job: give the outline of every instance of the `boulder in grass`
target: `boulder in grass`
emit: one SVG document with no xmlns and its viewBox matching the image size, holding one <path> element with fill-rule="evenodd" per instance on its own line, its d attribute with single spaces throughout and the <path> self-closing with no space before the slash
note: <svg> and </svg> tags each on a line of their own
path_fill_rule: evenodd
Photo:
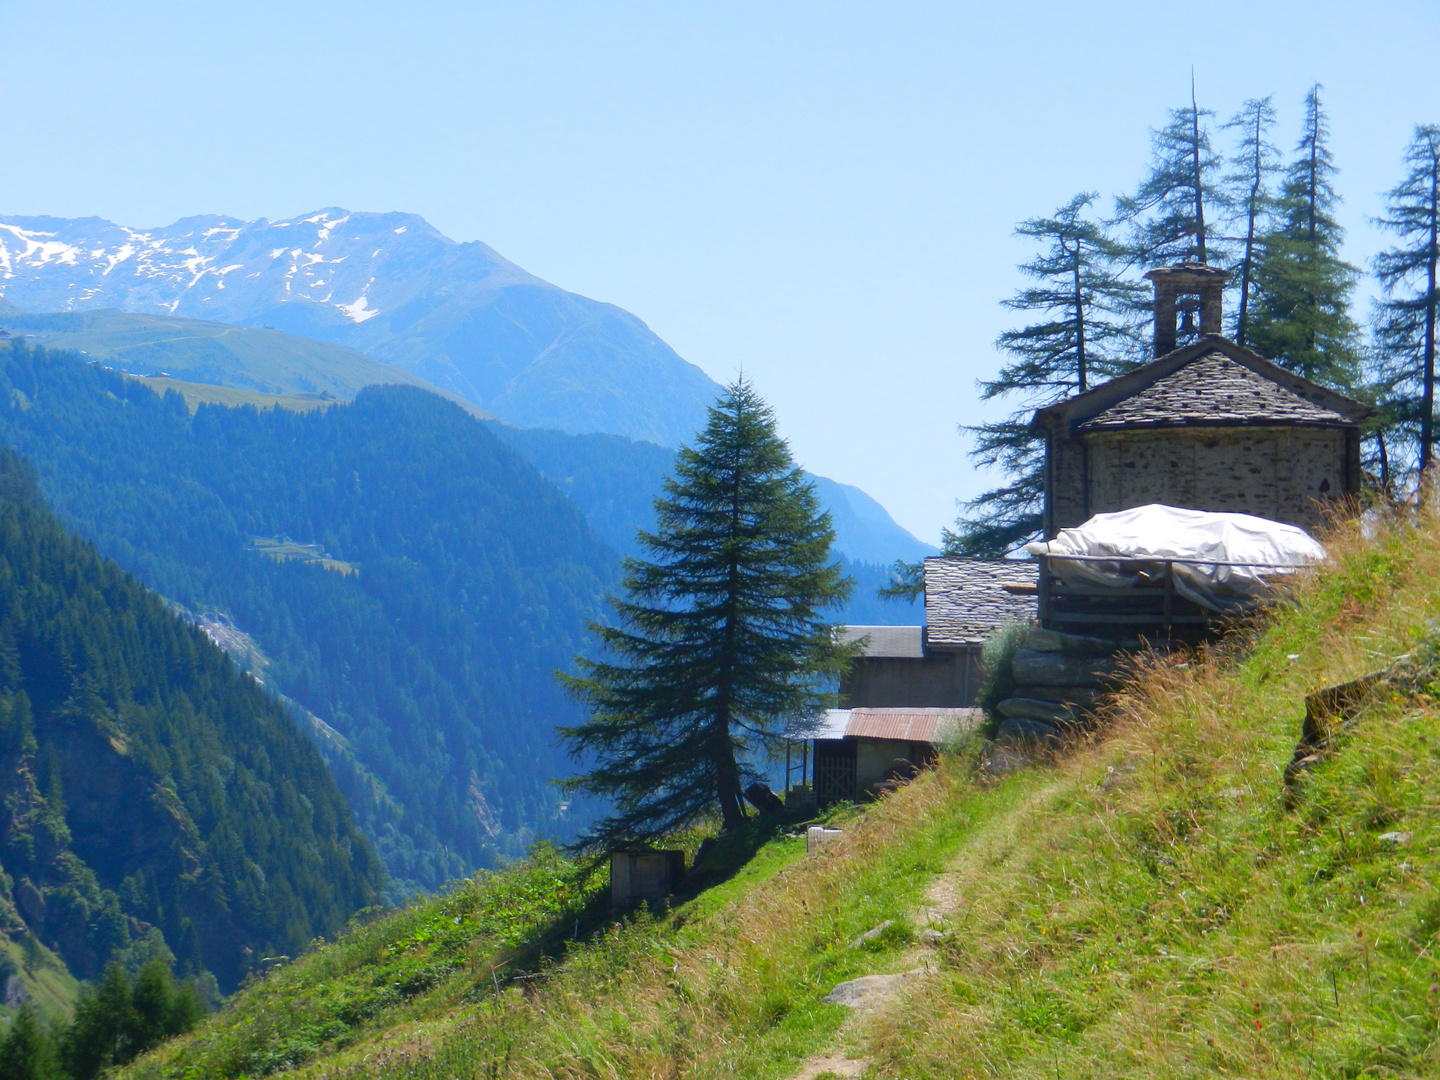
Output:
<svg viewBox="0 0 1440 1080">
<path fill-rule="evenodd" d="M 1012 660 L 1012 672 L 1017 685 L 1100 687 L 1115 681 L 1119 665 L 1114 660 L 1101 657 L 1074 655 L 1062 652 L 1044 652 L 1028 648 L 1017 651 Z"/>
<path fill-rule="evenodd" d="M 1002 778 L 1028 767 L 1034 763 L 1034 757 L 1023 749 L 1012 745 L 996 743 L 985 757 L 984 770 L 990 777 Z"/>
<path fill-rule="evenodd" d="M 893 920 L 886 920 L 858 936 L 851 944 L 852 948 L 859 949 L 870 943 L 877 941 L 885 932 L 895 925 Z"/>
<path fill-rule="evenodd" d="M 1018 717 L 1005 720 L 1000 726 L 995 741 L 1002 746 L 1029 748 L 1027 747 L 1056 748 L 1065 740 L 1065 732 L 1056 725 L 1035 719 Z"/>
<path fill-rule="evenodd" d="M 917 969 L 907 972 L 885 975 L 867 975 L 838 984 L 824 999 L 825 1004 L 838 1004 L 861 1010 L 871 1009 L 886 1003 L 898 993 L 907 981 L 922 972 Z"/>
</svg>

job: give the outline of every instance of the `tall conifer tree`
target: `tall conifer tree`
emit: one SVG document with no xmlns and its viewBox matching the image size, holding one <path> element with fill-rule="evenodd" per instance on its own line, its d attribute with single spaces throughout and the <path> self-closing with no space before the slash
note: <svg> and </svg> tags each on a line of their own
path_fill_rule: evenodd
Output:
<svg viewBox="0 0 1440 1080">
<path fill-rule="evenodd" d="M 1235 285 L 1239 294 L 1232 339 L 1242 346 L 1246 344 L 1255 267 L 1262 237 L 1268 232 L 1273 203 L 1271 180 L 1279 165 L 1279 151 L 1269 139 L 1269 132 L 1277 120 L 1271 97 L 1248 99 L 1224 127 L 1238 132 L 1238 147 L 1230 162 L 1232 170 L 1225 178 L 1232 213 L 1231 222 L 1238 226 L 1234 239 L 1240 250 Z"/>
<path fill-rule="evenodd" d="M 1440 293 L 1437 289 L 1437 264 L 1440 260 L 1440 125 L 1418 125 L 1403 157 L 1408 173 L 1386 196 L 1386 211 L 1375 223 L 1399 237 L 1399 244 L 1375 256 L 1374 270 L 1384 293 L 1374 312 L 1374 336 L 1377 372 L 1375 378 L 1393 388 L 1387 405 L 1400 428 L 1417 439 L 1417 468 L 1428 471 L 1434 454 L 1434 398 L 1437 315 Z"/>
<path fill-rule="evenodd" d="M 1042 525 L 1044 441 L 1029 431 L 1029 412 L 1087 388 L 1094 379 L 1105 380 L 1132 366 L 1139 357 L 1133 314 L 1143 302 L 1143 288 L 1117 273 L 1126 252 L 1086 213 L 1098 196 L 1090 192 L 1078 194 L 1048 218 L 1029 219 L 1017 227 L 1016 234 L 1039 242 L 1041 253 L 1018 268 L 1034 282 L 1003 303 L 1014 311 L 1041 314 L 1040 321 L 1000 334 L 995 346 L 1010 358 L 994 379 L 978 383 L 982 400 L 1013 396 L 1025 405 L 1006 420 L 964 428 L 976 441 L 971 456 L 979 465 L 1004 468 L 1010 479 L 1004 486 L 988 491 L 966 505 L 970 515 L 944 534 L 946 554 L 997 558 L 1037 535 Z"/>
<path fill-rule="evenodd" d="M 35 1006 L 25 1003 L 13 1014 L 0 1040 L 0 1076 L 7 1080 L 69 1080 L 60 1063 L 50 1036 L 39 1020 Z"/>
<path fill-rule="evenodd" d="M 1333 215 L 1340 199 L 1332 184 L 1336 171 L 1328 144 L 1329 132 L 1317 83 L 1306 96 L 1304 127 L 1291 164 L 1287 167 L 1278 206 L 1278 228 L 1264 237 L 1254 274 L 1255 301 L 1246 344 L 1285 368 L 1310 379 L 1342 389 L 1354 389 L 1359 375 L 1359 330 L 1349 313 L 1349 300 L 1358 272 L 1339 257 L 1344 232 Z"/>
<path fill-rule="evenodd" d="M 776 431 L 772 412 L 743 378 L 721 395 L 693 449 L 684 446 L 656 504 L 657 530 L 639 537 L 650 558 L 625 560 L 624 599 L 612 599 L 617 625 L 592 627 L 608 658 L 578 660 L 582 675 L 561 677 L 572 694 L 592 711 L 587 722 L 560 729 L 576 757 L 594 764 L 567 787 L 614 799 L 615 811 L 597 823 L 583 841 L 590 847 L 655 838 L 697 819 L 718 806 L 726 830 L 745 822 L 742 792 L 759 756 L 783 744 L 788 727 L 815 719 L 828 701 L 825 682 L 838 676 L 853 650 L 837 643 L 823 611 L 841 604 L 853 586 L 831 559 L 832 524 Z"/>
<path fill-rule="evenodd" d="M 1212 149 L 1208 119 L 1215 114 L 1196 105 L 1192 86 L 1192 104 L 1187 108 L 1172 109 L 1166 126 L 1152 132 L 1152 152 L 1149 172 L 1134 194 L 1117 198 L 1114 223 L 1128 226 L 1127 244 L 1132 261 L 1139 267 L 1150 268 L 1191 260 L 1203 263 L 1223 262 L 1224 239 L 1216 224 L 1227 203 L 1221 184 L 1222 159 Z"/>
</svg>

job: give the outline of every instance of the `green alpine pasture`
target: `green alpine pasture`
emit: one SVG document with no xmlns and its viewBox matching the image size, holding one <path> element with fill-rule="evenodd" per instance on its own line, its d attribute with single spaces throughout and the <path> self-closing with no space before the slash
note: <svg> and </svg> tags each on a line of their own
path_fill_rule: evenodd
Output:
<svg viewBox="0 0 1440 1080">
<path fill-rule="evenodd" d="M 1292 803 L 1282 798 L 1282 773 L 1296 746 L 1307 693 L 1409 657 L 1424 672 L 1436 672 L 1440 626 L 1440 524 L 1413 514 L 1328 536 L 1333 558 L 1258 623 L 1201 655 L 1140 661 L 1103 734 L 1056 760 L 988 779 L 972 747 L 882 802 L 841 816 L 842 838 L 807 856 L 798 827 L 778 826 L 737 874 L 664 912 L 607 917 L 571 865 L 550 851 L 371 922 L 248 985 L 208 1022 L 122 1072 L 125 1077 L 790 1077 L 824 1053 L 848 1053 L 876 1077 L 1430 1077 L 1440 1072 L 1440 730 L 1440 687 L 1426 680 L 1379 693 L 1341 733 L 1334 752 L 1307 772 Z M 867 973 L 920 971 L 886 1007 L 860 1015 L 822 1001 L 837 982 Z M 947 934 L 934 949 L 914 943 L 922 903 Z M 549 875 L 554 891 L 523 905 L 497 899 Z M 499 906 L 531 914 L 505 931 L 485 921 Z M 870 944 L 855 938 L 889 919 L 894 925 Z"/>
</svg>

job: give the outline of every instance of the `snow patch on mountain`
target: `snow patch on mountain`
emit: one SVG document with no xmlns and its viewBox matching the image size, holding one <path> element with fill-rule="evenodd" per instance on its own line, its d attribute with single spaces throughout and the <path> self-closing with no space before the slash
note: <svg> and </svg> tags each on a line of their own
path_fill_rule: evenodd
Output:
<svg viewBox="0 0 1440 1080">
<path fill-rule="evenodd" d="M 336 307 L 355 323 L 362 323 L 380 314 L 379 309 L 369 309 L 367 298 L 363 295 L 350 304 L 335 304 Z"/>
</svg>

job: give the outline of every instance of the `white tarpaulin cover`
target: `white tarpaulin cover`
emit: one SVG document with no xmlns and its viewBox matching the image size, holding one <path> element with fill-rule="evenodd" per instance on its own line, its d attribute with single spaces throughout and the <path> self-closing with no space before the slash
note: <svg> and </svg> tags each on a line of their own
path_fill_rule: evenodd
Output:
<svg viewBox="0 0 1440 1080">
<path fill-rule="evenodd" d="M 1265 578 L 1324 560 L 1325 549 L 1303 529 L 1246 514 L 1208 512 L 1152 504 L 1093 517 L 1079 527 L 1062 530 L 1054 540 L 1026 545 L 1029 554 L 1096 556 L 1100 561 L 1051 559 L 1051 572 L 1061 580 L 1107 585 L 1135 585 L 1164 575 L 1163 560 L 1188 560 L 1174 565 L 1174 583 L 1177 593 L 1213 611 L 1229 609 L 1270 591 Z M 1147 567 L 1104 561 L 1105 557 L 1132 559 L 1155 559 L 1163 565 Z"/>
</svg>

